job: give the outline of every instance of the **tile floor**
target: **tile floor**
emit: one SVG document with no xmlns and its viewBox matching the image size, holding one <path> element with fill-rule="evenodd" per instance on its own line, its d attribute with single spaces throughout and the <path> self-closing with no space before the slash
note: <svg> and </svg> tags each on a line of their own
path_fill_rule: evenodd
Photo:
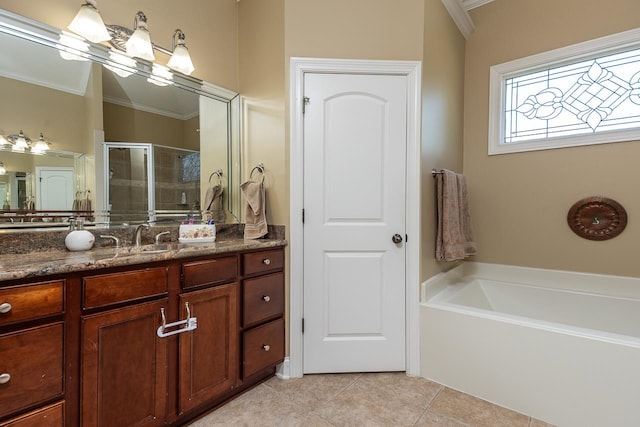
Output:
<svg viewBox="0 0 640 427">
<path fill-rule="evenodd" d="M 354 426 L 435 426 L 458 427 L 466 426 L 517 427 L 550 427 L 550 425 L 421 378 L 408 377 L 403 373 L 375 373 L 371 374 L 342 374 L 308 375 L 298 379 L 282 380 L 274 377 L 247 392 L 230 402 L 193 423 L 188 427 L 233 426 L 323 427 Z"/>
</svg>

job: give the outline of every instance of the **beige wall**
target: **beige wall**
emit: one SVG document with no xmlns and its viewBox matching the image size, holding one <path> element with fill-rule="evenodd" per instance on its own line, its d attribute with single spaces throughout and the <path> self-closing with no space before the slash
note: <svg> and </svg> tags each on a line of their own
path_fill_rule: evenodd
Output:
<svg viewBox="0 0 640 427">
<path fill-rule="evenodd" d="M 287 58 L 292 56 L 367 59 L 418 60 L 422 58 L 423 12 L 424 0 L 322 0 L 285 0 L 285 49 Z"/>
<path fill-rule="evenodd" d="M 464 171 L 469 181 L 471 213 L 477 234 L 479 253 L 475 260 L 486 262 L 633 276 L 640 276 L 640 265 L 637 261 L 636 247 L 640 232 L 636 219 L 640 211 L 640 199 L 637 188 L 640 176 L 637 160 L 640 156 L 640 142 L 632 142 L 494 156 L 487 156 L 488 86 L 489 66 L 518 58 L 637 27 L 640 14 L 640 2 L 633 0 L 586 1 L 582 0 L 497 0 L 470 12 L 477 28 L 467 42 L 466 51 L 464 122 Z M 567 226 L 566 215 L 573 202 L 588 196 L 608 196 L 624 205 L 630 218 L 625 233 L 611 240 L 600 242 L 585 240 L 575 235 Z"/>
<path fill-rule="evenodd" d="M 454 267 L 454 263 L 436 262 L 435 257 L 436 211 L 435 202 L 435 181 L 431 173 L 432 168 L 439 170 L 444 168 L 456 171 L 462 171 L 462 158 L 465 40 L 440 0 L 426 0 L 424 15 L 424 50 L 422 68 L 422 121 L 421 198 L 422 226 L 421 247 L 422 251 L 421 282 L 439 272 Z"/>
<path fill-rule="evenodd" d="M 194 150 L 199 150 L 199 137 L 197 129 L 193 127 L 193 123 L 187 120 L 176 119 L 115 104 L 104 102 L 103 109 L 105 141 L 112 142 L 143 142 Z"/>
<path fill-rule="evenodd" d="M 288 146 L 285 142 L 284 11 L 284 0 L 244 0 L 239 3 L 239 74 L 240 92 L 243 99 L 241 104 L 243 149 L 242 156 L 243 182 L 249 178 L 250 171 L 259 163 L 263 163 L 265 167 L 265 184 L 267 195 L 267 223 L 289 225 L 289 204 Z"/>
<path fill-rule="evenodd" d="M 0 102 L 0 129 L 5 134 L 16 134 L 21 130 L 33 141 L 37 141 L 40 133 L 44 133 L 45 138 L 54 142 L 53 149 L 77 152 L 84 152 L 87 130 L 84 124 L 86 120 L 85 99 L 81 96 L 75 95 L 45 87 L 0 77 L 0 92 L 2 96 L 2 102 Z M 73 117 L 79 119 L 72 123 L 68 123 L 68 117 Z"/>
<path fill-rule="evenodd" d="M 134 16 L 139 9 L 146 14 L 153 43 L 171 49 L 171 38 L 175 29 L 180 28 L 186 33 L 186 40 L 195 68 L 193 76 L 235 91 L 238 89 L 237 0 L 191 0 L 182 3 L 171 0 L 100 0 L 97 4 L 105 23 L 122 25 L 132 29 Z M 50 0 L 3 0 L 0 7 L 59 28 L 66 28 L 77 12 L 82 2 L 78 0 L 56 0 L 54 5 Z M 166 64 L 168 57 L 161 53 L 156 53 L 156 62 Z"/>
</svg>

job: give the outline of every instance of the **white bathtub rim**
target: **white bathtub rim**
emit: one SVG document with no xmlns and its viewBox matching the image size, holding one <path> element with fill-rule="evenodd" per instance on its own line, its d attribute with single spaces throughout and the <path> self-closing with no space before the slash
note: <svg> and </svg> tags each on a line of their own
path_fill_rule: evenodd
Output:
<svg viewBox="0 0 640 427">
<path fill-rule="evenodd" d="M 445 302 L 439 301 L 435 302 L 423 302 L 420 306 L 438 310 L 444 310 L 470 316 L 483 318 L 536 329 L 577 337 L 596 340 L 607 343 L 611 343 L 640 349 L 640 338 L 636 337 L 570 325 L 509 314 L 501 312 L 497 312 Z"/>
<path fill-rule="evenodd" d="M 581 290 L 556 288 L 539 284 L 516 283 L 499 279 L 487 278 L 468 277 L 462 282 L 454 284 L 449 284 L 446 288 L 432 296 L 428 301 L 434 301 L 449 302 L 457 293 L 462 288 L 472 284 L 477 281 L 481 287 L 485 282 L 489 284 L 497 284 L 501 286 L 509 286 L 543 290 L 567 294 L 573 294 L 590 296 L 609 299 L 640 302 L 640 297 L 632 297 L 607 294 L 607 293 L 594 292 L 590 290 L 585 291 Z"/>
<path fill-rule="evenodd" d="M 482 279 L 522 285 L 585 293 L 596 296 L 601 296 L 636 299 L 640 299 L 640 278 L 636 277 L 610 275 L 539 268 L 474 262 L 467 261 L 445 272 L 439 273 L 422 283 L 420 301 L 425 302 L 447 286 L 451 284 L 469 281 L 475 279 Z M 604 281 L 608 284 L 605 290 L 597 286 Z M 548 284 L 544 279 L 553 279 Z"/>
</svg>

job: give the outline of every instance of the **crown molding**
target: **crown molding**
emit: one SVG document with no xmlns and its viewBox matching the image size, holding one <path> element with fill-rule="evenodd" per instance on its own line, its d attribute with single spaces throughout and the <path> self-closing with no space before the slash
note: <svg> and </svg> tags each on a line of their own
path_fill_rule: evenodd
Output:
<svg viewBox="0 0 640 427">
<path fill-rule="evenodd" d="M 467 11 L 463 5 L 462 0 L 441 0 L 443 4 L 459 29 L 465 39 L 468 39 L 473 32 L 475 28 L 475 26 L 469 15 Z"/>
<path fill-rule="evenodd" d="M 467 11 L 481 6 L 491 2 L 494 0 L 461 0 L 462 5 Z"/>
</svg>

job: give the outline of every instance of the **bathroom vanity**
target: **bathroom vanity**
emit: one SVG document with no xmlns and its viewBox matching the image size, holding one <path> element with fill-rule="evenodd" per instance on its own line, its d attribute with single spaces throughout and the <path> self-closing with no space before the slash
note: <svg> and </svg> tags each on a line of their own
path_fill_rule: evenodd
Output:
<svg viewBox="0 0 640 427">
<path fill-rule="evenodd" d="M 239 240 L 201 245 L 169 245 L 159 249 L 141 250 L 103 248 L 81 253 L 51 252 L 1 256 L 0 265 L 0 426 L 172 426 L 182 425 L 274 374 L 276 365 L 284 359 L 284 240 L 240 241 Z"/>
</svg>

